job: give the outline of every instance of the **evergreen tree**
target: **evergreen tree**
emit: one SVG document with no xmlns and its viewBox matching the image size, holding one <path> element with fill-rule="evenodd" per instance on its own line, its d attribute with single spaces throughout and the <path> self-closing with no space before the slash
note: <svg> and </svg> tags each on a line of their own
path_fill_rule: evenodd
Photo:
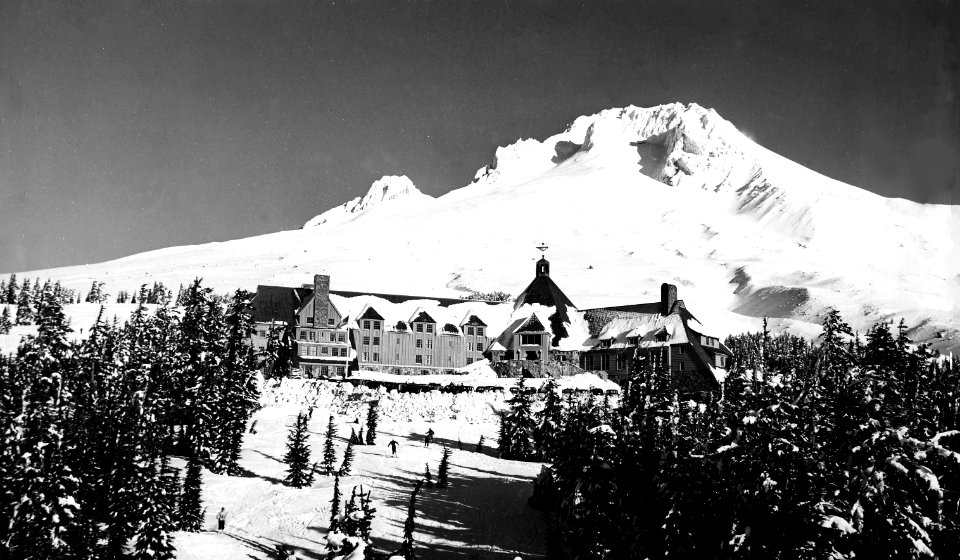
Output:
<svg viewBox="0 0 960 560">
<path fill-rule="evenodd" d="M 415 560 L 414 542 L 413 535 L 415 527 L 416 503 L 416 497 L 425 481 L 417 480 L 411 495 L 407 517 L 404 524 L 404 532 L 403 541 L 400 549 L 397 554 L 405 560 Z"/>
<path fill-rule="evenodd" d="M 368 445 L 375 445 L 379 416 L 378 408 L 379 404 L 378 399 L 369 403 L 366 421 L 367 430 L 365 443 Z"/>
<path fill-rule="evenodd" d="M 9 308 L 4 306 L 2 312 L 0 315 L 0 334 L 8 334 L 10 331 L 13 324 L 10 317 L 10 313 Z"/>
<path fill-rule="evenodd" d="M 217 389 L 219 404 L 216 408 L 216 424 L 219 428 L 215 444 L 216 450 L 215 463 L 217 471 L 236 476 L 240 473 L 239 461 L 246 424 L 258 404 L 258 389 L 254 380 L 255 360 L 252 349 L 248 342 L 254 330 L 249 311 L 250 294 L 243 290 L 236 290 L 225 318 L 227 332 L 226 336 L 225 355 L 221 363 L 222 372 Z M 157 302 L 165 301 L 162 285 L 155 285 L 152 295 Z"/>
<path fill-rule="evenodd" d="M 340 529 L 340 515 L 341 493 L 339 485 L 339 473 L 335 477 L 335 482 L 333 491 L 333 495 L 330 508 L 331 514 L 329 525 L 329 532 L 331 533 Z"/>
<path fill-rule="evenodd" d="M 200 531 L 203 523 L 202 502 L 202 475 L 200 458 L 192 454 L 188 459 L 186 472 L 182 491 L 179 502 L 179 530 L 194 532 Z"/>
<path fill-rule="evenodd" d="M 361 512 L 362 516 L 358 526 L 358 531 L 359 535 L 365 542 L 369 543 L 370 541 L 372 522 L 376 512 L 376 509 L 372 507 L 371 494 L 369 489 L 365 495 L 361 493 Z"/>
<path fill-rule="evenodd" d="M 147 471 L 143 477 L 144 483 L 140 497 L 141 518 L 143 519 L 137 531 L 134 558 L 138 560 L 164 560 L 173 558 L 175 554 L 172 537 L 172 533 L 176 528 L 171 516 L 170 503 L 170 497 L 166 495 L 170 488 L 164 479 L 164 469 L 153 462 L 146 467 Z"/>
<path fill-rule="evenodd" d="M 341 528 L 344 534 L 354 537 L 359 536 L 360 506 L 357 502 L 357 488 L 355 485 L 352 489 L 350 498 L 347 502 L 344 513 L 343 523 Z"/>
<path fill-rule="evenodd" d="M 287 466 L 287 474 L 284 481 L 292 487 L 301 488 L 305 486 L 309 477 L 310 455 L 310 449 L 306 442 L 309 435 L 305 413 L 300 412 L 288 435 L 287 451 L 283 459 Z"/>
<path fill-rule="evenodd" d="M 334 443 L 334 439 L 336 436 L 336 429 L 334 423 L 334 417 L 330 414 L 324 442 L 323 457 L 321 465 L 323 474 L 327 476 L 334 474 L 334 466 L 336 459 Z"/>
<path fill-rule="evenodd" d="M 430 469 L 429 468 L 429 464 L 425 464 L 425 469 L 424 480 L 427 488 L 433 488 L 434 484 Z"/>
<path fill-rule="evenodd" d="M 102 287 L 103 289 L 104 282 L 93 280 L 85 301 L 88 303 L 102 303 L 106 302 L 109 295 L 103 292 Z"/>
<path fill-rule="evenodd" d="M 353 441 L 348 441 L 341 466 L 338 472 L 339 476 L 349 476 L 351 471 L 354 456 Z"/>
<path fill-rule="evenodd" d="M 18 289 L 16 274 L 11 274 L 9 282 L 6 286 L 5 293 L 6 297 L 4 302 L 8 304 L 16 304 L 18 300 L 17 296 L 19 288 Z"/>
<path fill-rule="evenodd" d="M 540 458 L 551 461 L 557 446 L 557 438 L 562 428 L 563 416 L 563 405 L 558 386 L 554 380 L 550 379 L 544 385 L 543 390 L 545 395 L 543 408 L 537 416 L 537 422 L 532 434 L 536 453 Z"/>
<path fill-rule="evenodd" d="M 532 403 L 530 394 L 526 389 L 524 379 L 520 377 L 515 395 L 508 402 L 510 409 L 501 415 L 501 428 L 499 445 L 500 456 L 507 459 L 530 460 L 535 457 L 534 444 L 531 436 L 535 427 L 535 422 L 532 412 Z"/>
<path fill-rule="evenodd" d="M 444 488 L 448 487 L 448 482 L 449 460 L 452 452 L 448 447 L 444 447 L 443 450 L 441 460 L 438 467 L 436 485 L 437 488 Z"/>
<path fill-rule="evenodd" d="M 17 302 L 16 323 L 18 325 L 28 325 L 32 323 L 34 316 L 34 312 L 32 304 L 32 295 L 29 290 L 29 281 L 25 280 L 24 288 L 20 292 Z"/>
</svg>

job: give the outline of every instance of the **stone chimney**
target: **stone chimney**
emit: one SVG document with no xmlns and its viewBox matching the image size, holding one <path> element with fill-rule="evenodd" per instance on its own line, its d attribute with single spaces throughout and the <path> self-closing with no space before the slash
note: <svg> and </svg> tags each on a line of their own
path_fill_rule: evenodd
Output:
<svg viewBox="0 0 960 560">
<path fill-rule="evenodd" d="M 314 295 L 313 305 L 314 307 L 314 327 L 328 327 L 329 309 L 330 304 L 329 297 L 330 276 L 326 275 L 315 274 L 313 283 Z"/>
<path fill-rule="evenodd" d="M 669 314 L 674 305 L 677 300 L 677 288 L 674 284 L 663 283 L 661 286 L 660 314 L 665 316 Z"/>
</svg>

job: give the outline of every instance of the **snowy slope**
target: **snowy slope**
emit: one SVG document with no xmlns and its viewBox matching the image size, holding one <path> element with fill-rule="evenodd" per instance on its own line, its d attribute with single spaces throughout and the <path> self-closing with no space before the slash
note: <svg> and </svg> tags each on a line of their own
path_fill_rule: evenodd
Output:
<svg viewBox="0 0 960 560">
<path fill-rule="evenodd" d="M 253 289 L 259 283 L 300 285 L 317 272 L 331 273 L 333 289 L 454 296 L 466 289 L 519 293 L 532 277 L 537 244 L 547 241 L 554 279 L 579 308 L 657 300 L 660 282 L 675 282 L 688 306 L 714 332 L 739 332 L 765 315 L 784 319 L 774 325 L 804 326 L 797 320 L 815 322 L 826 307 L 835 306 L 860 331 L 877 320 L 902 317 L 919 329 L 911 334 L 945 349 L 958 346 L 960 314 L 960 207 L 884 198 L 815 173 L 757 145 L 713 111 L 696 105 L 671 104 L 650 108 L 626 107 L 577 118 L 565 131 L 542 141 L 527 139 L 497 150 L 493 161 L 478 171 L 472 183 L 435 199 L 422 194 L 404 177 L 384 177 L 364 196 L 310 220 L 303 229 L 219 243 L 163 249 L 99 264 L 29 272 L 25 275 L 58 278 L 68 286 L 85 290 L 93 278 L 104 280 L 110 293 L 160 279 L 175 288 L 197 276 L 223 291 L 239 286 Z"/>
</svg>

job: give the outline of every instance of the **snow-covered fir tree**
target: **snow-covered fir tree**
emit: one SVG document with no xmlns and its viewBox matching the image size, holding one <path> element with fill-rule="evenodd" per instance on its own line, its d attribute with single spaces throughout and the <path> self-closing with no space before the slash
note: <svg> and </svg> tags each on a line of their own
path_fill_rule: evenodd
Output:
<svg viewBox="0 0 960 560">
<path fill-rule="evenodd" d="M 309 433 L 307 425 L 307 415 L 303 412 L 299 412 L 297 417 L 288 434 L 286 452 L 283 459 L 287 467 L 287 473 L 284 480 L 290 487 L 301 488 L 306 486 L 310 475 L 310 449 L 307 443 Z"/>
<path fill-rule="evenodd" d="M 442 452 L 441 460 L 438 467 L 436 485 L 437 488 L 447 488 L 449 485 L 449 460 L 452 452 L 449 448 L 445 446 Z"/>
<path fill-rule="evenodd" d="M 329 532 L 340 531 L 341 513 L 341 501 L 340 478 L 339 473 L 335 477 L 333 492 L 330 509 L 331 516 L 329 523 Z"/>
<path fill-rule="evenodd" d="M 350 476 L 354 457 L 354 443 L 352 440 L 347 443 L 341 465 L 338 471 L 338 476 Z"/>
<path fill-rule="evenodd" d="M 535 458 L 535 449 L 532 435 L 536 424 L 532 409 L 532 397 L 522 377 L 518 381 L 514 396 L 507 402 L 509 409 L 501 415 L 501 421 L 500 438 L 498 443 L 500 456 L 507 459 L 524 460 L 531 460 Z"/>
<path fill-rule="evenodd" d="M 0 315 L 0 334 L 8 334 L 13 326 L 13 322 L 11 319 L 11 315 L 8 307 L 4 306 Z"/>
<path fill-rule="evenodd" d="M 379 405 L 379 400 L 374 400 L 369 403 L 366 420 L 367 431 L 365 441 L 366 445 L 375 445 L 379 418 L 379 413 L 378 409 Z"/>
<path fill-rule="evenodd" d="M 186 472 L 178 507 L 179 526 L 180 530 L 195 532 L 201 530 L 203 519 L 202 496 L 202 468 L 200 458 L 192 454 L 188 459 Z"/>
<path fill-rule="evenodd" d="M 334 417 L 330 414 L 324 441 L 323 456 L 321 466 L 323 474 L 327 476 L 333 475 L 335 471 L 334 467 L 336 460 L 334 441 L 336 437 L 336 428 L 334 424 Z"/>
</svg>

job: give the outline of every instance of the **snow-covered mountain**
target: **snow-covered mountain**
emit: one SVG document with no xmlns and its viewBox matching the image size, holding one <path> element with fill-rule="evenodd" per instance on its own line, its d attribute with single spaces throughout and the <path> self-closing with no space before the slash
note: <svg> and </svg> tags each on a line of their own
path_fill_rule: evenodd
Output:
<svg viewBox="0 0 960 560">
<path fill-rule="evenodd" d="M 675 282 L 689 308 L 715 332 L 738 332 L 766 315 L 789 327 L 816 321 L 827 307 L 835 307 L 861 332 L 876 320 L 905 318 L 916 336 L 946 350 L 960 343 L 960 207 L 885 198 L 820 175 L 759 146 L 712 110 L 696 105 L 671 104 L 650 108 L 626 107 L 577 118 L 565 131 L 542 141 L 527 139 L 498 149 L 492 162 L 480 169 L 472 183 L 435 199 L 421 193 L 406 177 L 383 177 L 366 195 L 311 219 L 302 229 L 225 242 L 162 249 L 99 264 L 26 272 L 27 277 L 58 278 L 68 286 L 86 290 L 92 278 L 104 280 L 111 292 L 159 279 L 174 287 L 199 276 L 218 289 L 253 288 L 259 283 L 300 285 L 317 272 L 331 273 L 333 289 L 454 296 L 466 290 L 519 292 L 532 278 L 537 245 L 546 241 L 554 279 L 579 308 L 657 300 L 660 282 Z"/>
<path fill-rule="evenodd" d="M 363 212 L 389 204 L 389 208 L 396 209 L 411 205 L 418 205 L 422 206 L 430 204 L 434 199 L 420 191 L 406 175 L 402 176 L 385 176 L 374 182 L 365 196 L 355 198 L 342 205 L 333 208 L 315 217 L 307 222 L 304 227 L 310 227 L 333 223 L 339 223 L 350 219 Z"/>
</svg>

